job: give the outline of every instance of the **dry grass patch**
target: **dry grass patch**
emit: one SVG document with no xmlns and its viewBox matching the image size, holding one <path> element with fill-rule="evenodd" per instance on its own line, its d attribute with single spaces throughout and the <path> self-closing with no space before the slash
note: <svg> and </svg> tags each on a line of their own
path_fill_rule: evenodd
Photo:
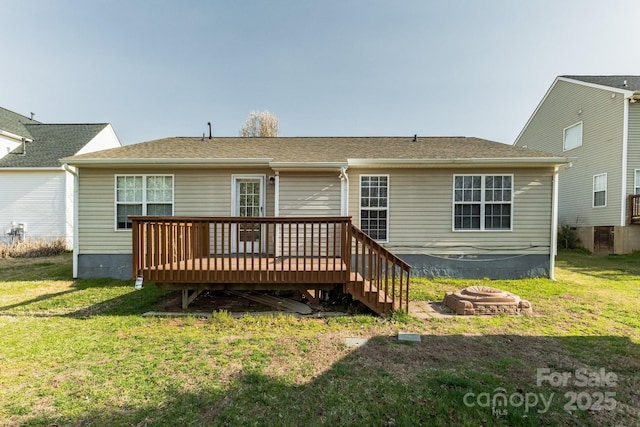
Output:
<svg viewBox="0 0 640 427">
<path fill-rule="evenodd" d="M 0 258 L 31 258 L 50 257 L 62 254 L 67 250 L 65 239 L 43 240 L 36 240 L 28 239 L 9 244 L 0 242 Z"/>
</svg>

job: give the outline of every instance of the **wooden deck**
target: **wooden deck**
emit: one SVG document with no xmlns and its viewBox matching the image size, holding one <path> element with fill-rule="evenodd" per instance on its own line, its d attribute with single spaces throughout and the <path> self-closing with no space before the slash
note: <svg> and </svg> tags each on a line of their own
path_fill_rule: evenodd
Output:
<svg viewBox="0 0 640 427">
<path fill-rule="evenodd" d="M 347 264 L 341 258 L 304 258 L 276 257 L 263 255 L 254 257 L 236 256 L 214 257 L 203 257 L 184 260 L 151 267 L 148 271 L 147 277 L 152 281 L 158 282 L 163 288 L 172 289 L 180 289 L 184 287 L 183 283 L 197 284 L 196 289 L 217 290 L 227 289 L 240 290 L 256 290 L 260 289 L 295 290 L 309 287 L 310 282 L 316 285 L 326 284 L 321 288 L 329 289 L 333 286 L 344 283 L 346 277 L 350 277 Z"/>
<path fill-rule="evenodd" d="M 182 290 L 184 307 L 202 290 L 304 290 L 333 289 L 339 287 L 381 315 L 399 309 L 408 310 L 408 302 L 410 266 L 353 225 L 350 217 L 172 217 L 132 216 L 133 256 L 133 276 L 156 283 L 160 288 Z"/>
</svg>

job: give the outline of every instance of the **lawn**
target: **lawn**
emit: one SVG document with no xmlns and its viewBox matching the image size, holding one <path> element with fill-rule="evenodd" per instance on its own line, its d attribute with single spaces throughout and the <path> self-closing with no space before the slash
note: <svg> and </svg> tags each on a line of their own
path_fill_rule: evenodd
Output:
<svg viewBox="0 0 640 427">
<path fill-rule="evenodd" d="M 534 316 L 461 317 L 421 320 L 401 314 L 386 320 L 368 315 L 319 319 L 303 319 L 286 315 L 233 317 L 223 311 L 208 318 L 148 318 L 140 315 L 153 309 L 164 293 L 151 284 L 136 292 L 132 281 L 96 280 L 71 280 L 71 255 L 32 259 L 0 259 L 0 425 L 129 426 L 201 426 L 284 426 L 347 425 L 380 426 L 447 425 L 561 426 L 640 425 L 640 254 L 600 257 L 568 252 L 559 254 L 555 280 L 537 279 L 514 281 L 412 280 L 411 298 L 417 300 L 441 300 L 445 292 L 476 284 L 499 287 L 532 302 Z M 421 343 L 398 342 L 398 331 L 420 333 Z M 347 338 L 368 338 L 366 345 L 356 347 L 345 344 Z"/>
</svg>

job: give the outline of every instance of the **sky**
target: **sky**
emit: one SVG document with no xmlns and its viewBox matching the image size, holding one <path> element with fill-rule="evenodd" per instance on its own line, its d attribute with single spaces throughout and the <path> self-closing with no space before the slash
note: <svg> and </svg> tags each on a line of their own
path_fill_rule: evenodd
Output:
<svg viewBox="0 0 640 427">
<path fill-rule="evenodd" d="M 640 2 L 636 0 L 303 0 L 0 0 L 2 20 L 0 27 L 0 106 L 45 123 L 111 123 L 123 145 L 167 137 L 208 135 L 207 121 L 212 123 L 213 136 L 237 136 L 250 111 L 270 111 L 279 119 L 281 136 L 472 136 L 512 144 L 557 75 L 640 75 L 637 24 Z"/>
</svg>

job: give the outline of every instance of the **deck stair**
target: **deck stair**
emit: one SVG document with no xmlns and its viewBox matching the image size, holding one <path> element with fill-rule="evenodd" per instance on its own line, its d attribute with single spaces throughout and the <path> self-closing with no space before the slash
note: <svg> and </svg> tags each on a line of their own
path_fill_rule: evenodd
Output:
<svg viewBox="0 0 640 427">
<path fill-rule="evenodd" d="M 350 280 L 345 286 L 345 291 L 373 311 L 380 315 L 386 315 L 396 310 L 408 310 L 408 299 L 409 279 L 411 266 L 406 263 L 357 227 L 351 223 L 350 228 L 352 258 Z"/>
</svg>

